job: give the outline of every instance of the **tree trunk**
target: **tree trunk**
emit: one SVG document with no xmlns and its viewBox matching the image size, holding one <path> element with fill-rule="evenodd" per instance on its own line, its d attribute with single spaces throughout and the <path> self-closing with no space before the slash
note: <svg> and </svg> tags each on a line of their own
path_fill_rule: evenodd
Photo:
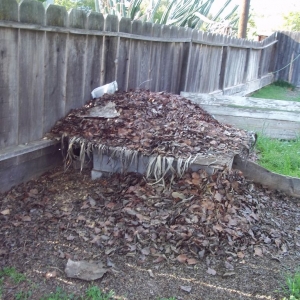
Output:
<svg viewBox="0 0 300 300">
<path fill-rule="evenodd" d="M 240 16 L 238 32 L 238 37 L 241 38 L 246 38 L 247 32 L 247 25 L 248 21 L 250 4 L 250 0 L 239 0 L 241 1 L 240 12 Z"/>
</svg>

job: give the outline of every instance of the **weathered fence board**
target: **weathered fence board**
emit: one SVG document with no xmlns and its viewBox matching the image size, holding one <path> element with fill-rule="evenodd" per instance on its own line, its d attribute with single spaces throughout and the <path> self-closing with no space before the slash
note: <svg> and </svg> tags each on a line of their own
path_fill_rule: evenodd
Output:
<svg viewBox="0 0 300 300">
<path fill-rule="evenodd" d="M 43 134 L 44 99 L 44 33 L 24 30 L 21 30 L 19 38 L 20 55 L 23 56 L 18 65 L 19 73 L 19 98 L 19 137 L 18 141 L 22 144 L 39 139 Z"/>
<path fill-rule="evenodd" d="M 296 86 L 300 87 L 300 32 L 277 32 L 278 44 L 276 48 L 275 59 L 276 63 L 275 70 L 275 79 L 287 81 Z"/>
<path fill-rule="evenodd" d="M 103 58 L 103 63 L 105 67 L 103 75 L 104 80 L 102 84 L 106 84 L 115 80 L 116 79 L 116 75 L 117 69 L 116 71 L 118 52 L 118 37 L 113 37 L 105 35 L 104 38 L 104 48 L 103 55 L 102 60 Z M 117 32 L 118 30 L 118 20 L 117 16 L 112 16 L 110 15 L 106 17 L 104 24 L 104 30 L 108 32 Z"/>
<path fill-rule="evenodd" d="M 18 47 L 15 46 L 18 44 L 18 32 L 7 28 L 4 30 L 0 30 L 0 52 L 1 56 L 0 63 L 0 135 L 0 148 L 3 148 L 9 145 L 13 145 L 18 143 L 18 124 L 19 116 L 18 81 Z"/>
<path fill-rule="evenodd" d="M 67 35 L 65 34 L 62 35 L 58 33 L 47 32 L 45 40 L 45 61 L 44 68 L 45 72 L 44 91 L 44 132 L 48 132 L 56 121 L 65 116 L 65 112 L 66 94 L 65 86 L 66 88 L 66 70 L 65 66 L 66 62 L 66 55 Z"/>
<path fill-rule="evenodd" d="M 130 53 L 129 55 L 130 47 L 130 40 L 125 38 L 120 37 L 119 40 L 119 51 L 117 60 L 118 60 L 117 78 L 116 79 L 118 84 L 122 91 L 123 90 L 127 90 L 128 88 L 128 77 L 129 63 L 129 59 Z M 123 18 L 120 20 L 119 27 L 119 32 L 123 32 L 126 33 L 131 34 L 131 19 L 127 18 Z"/>
</svg>

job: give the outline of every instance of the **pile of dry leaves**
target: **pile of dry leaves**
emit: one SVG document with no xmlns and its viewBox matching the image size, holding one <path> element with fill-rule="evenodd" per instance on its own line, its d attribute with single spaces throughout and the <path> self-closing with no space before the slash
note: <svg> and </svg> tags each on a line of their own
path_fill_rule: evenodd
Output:
<svg viewBox="0 0 300 300">
<path fill-rule="evenodd" d="M 141 90 L 127 92 L 121 92 L 111 95 L 106 94 L 102 97 L 89 102 L 82 108 L 71 111 L 66 118 L 56 123 L 49 136 L 67 136 L 77 142 L 77 147 L 86 149 L 90 146 L 123 147 L 130 150 L 136 150 L 147 155 L 159 155 L 184 159 L 201 154 L 207 155 L 212 154 L 231 157 L 240 152 L 245 148 L 249 148 L 249 135 L 244 131 L 220 123 L 201 108 L 181 96 L 162 92 L 157 93 Z M 103 117 L 107 111 L 111 112 L 107 117 Z M 100 114 L 101 118 L 96 116 Z"/>
</svg>

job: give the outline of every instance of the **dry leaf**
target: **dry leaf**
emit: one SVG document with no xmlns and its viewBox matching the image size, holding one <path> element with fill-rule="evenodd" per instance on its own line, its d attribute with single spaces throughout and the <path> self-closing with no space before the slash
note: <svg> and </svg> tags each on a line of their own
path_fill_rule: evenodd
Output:
<svg viewBox="0 0 300 300">
<path fill-rule="evenodd" d="M 190 293 L 192 288 L 190 287 L 192 286 L 180 286 L 181 289 L 186 292 Z"/>
<path fill-rule="evenodd" d="M 28 192 L 31 194 L 36 195 L 38 194 L 38 190 L 36 189 L 32 189 Z"/>
<path fill-rule="evenodd" d="M 75 236 L 74 236 L 70 234 L 66 239 L 70 241 L 71 241 L 75 239 Z"/>
<path fill-rule="evenodd" d="M 5 215 L 9 215 L 10 213 L 10 209 L 6 209 L 0 212 L 2 213 L 0 214 Z"/>
<path fill-rule="evenodd" d="M 262 249 L 259 247 L 254 247 L 254 255 L 261 257 L 263 257 Z"/>
<path fill-rule="evenodd" d="M 217 224 L 213 226 L 213 229 L 216 231 L 222 232 L 223 231 L 223 227 L 219 224 Z"/>
<path fill-rule="evenodd" d="M 189 258 L 188 260 L 187 258 L 187 262 L 189 265 L 193 265 L 198 263 L 198 260 L 197 260 L 193 258 Z"/>
<path fill-rule="evenodd" d="M 79 215 L 77 218 L 78 221 L 85 221 L 86 219 L 84 215 Z"/>
<path fill-rule="evenodd" d="M 225 262 L 225 268 L 231 270 L 235 269 L 234 268 L 233 265 L 226 261 Z"/>
<path fill-rule="evenodd" d="M 183 200 L 187 197 L 183 194 L 178 192 L 172 192 L 172 197 L 175 198 L 179 198 Z"/>
<path fill-rule="evenodd" d="M 141 251 L 141 253 L 145 255 L 149 255 L 150 253 L 150 248 L 143 248 Z"/>
<path fill-rule="evenodd" d="M 157 257 L 153 262 L 154 263 L 159 263 L 165 260 L 167 258 L 163 255 L 161 255 Z"/>
<path fill-rule="evenodd" d="M 220 193 L 216 192 L 214 196 L 214 197 L 217 201 L 221 202 L 222 199 L 222 195 Z"/>
<path fill-rule="evenodd" d="M 30 222 L 31 221 L 31 217 L 29 216 L 23 216 L 22 219 L 22 221 L 26 222 Z"/>
<path fill-rule="evenodd" d="M 94 207 L 96 205 L 96 201 L 91 197 L 89 197 L 88 200 L 91 207 Z"/>
<path fill-rule="evenodd" d="M 185 263 L 186 262 L 188 258 L 186 254 L 182 254 L 180 255 L 179 255 L 175 258 L 181 263 Z"/>
<path fill-rule="evenodd" d="M 150 277 L 154 278 L 155 277 L 151 269 L 148 269 L 147 271 Z"/>
<path fill-rule="evenodd" d="M 206 272 L 211 275 L 216 275 L 216 271 L 214 269 L 210 268 L 208 268 L 208 270 Z"/>
</svg>

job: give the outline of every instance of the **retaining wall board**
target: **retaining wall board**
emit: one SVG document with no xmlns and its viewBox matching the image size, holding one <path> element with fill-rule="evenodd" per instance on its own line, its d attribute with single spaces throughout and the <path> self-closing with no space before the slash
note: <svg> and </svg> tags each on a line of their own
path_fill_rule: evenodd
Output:
<svg viewBox="0 0 300 300">
<path fill-rule="evenodd" d="M 255 131 L 274 138 L 287 139 L 293 139 L 298 137 L 300 132 L 300 120 L 299 116 L 300 112 L 300 103 L 291 101 L 276 100 L 234 96 L 224 96 L 205 94 L 188 93 L 182 92 L 181 96 L 185 97 L 200 106 L 216 118 L 220 122 L 229 124 L 242 129 Z"/>
<path fill-rule="evenodd" d="M 298 178 L 277 174 L 270 171 L 262 167 L 251 161 L 244 160 L 238 155 L 236 155 L 233 162 L 233 168 L 237 169 L 243 172 L 243 174 L 248 180 L 252 180 L 256 183 L 261 184 L 271 189 L 275 190 L 279 190 L 293 197 L 300 198 L 300 179 Z"/>
<path fill-rule="evenodd" d="M 63 164 L 63 161 L 60 149 L 60 142 L 56 141 L 42 140 L 23 145 L 20 145 L 12 147 L 8 147 L 0 151 L 0 192 L 4 192 L 10 189 L 11 187 L 32 179 L 40 175 L 56 166 Z"/>
</svg>

